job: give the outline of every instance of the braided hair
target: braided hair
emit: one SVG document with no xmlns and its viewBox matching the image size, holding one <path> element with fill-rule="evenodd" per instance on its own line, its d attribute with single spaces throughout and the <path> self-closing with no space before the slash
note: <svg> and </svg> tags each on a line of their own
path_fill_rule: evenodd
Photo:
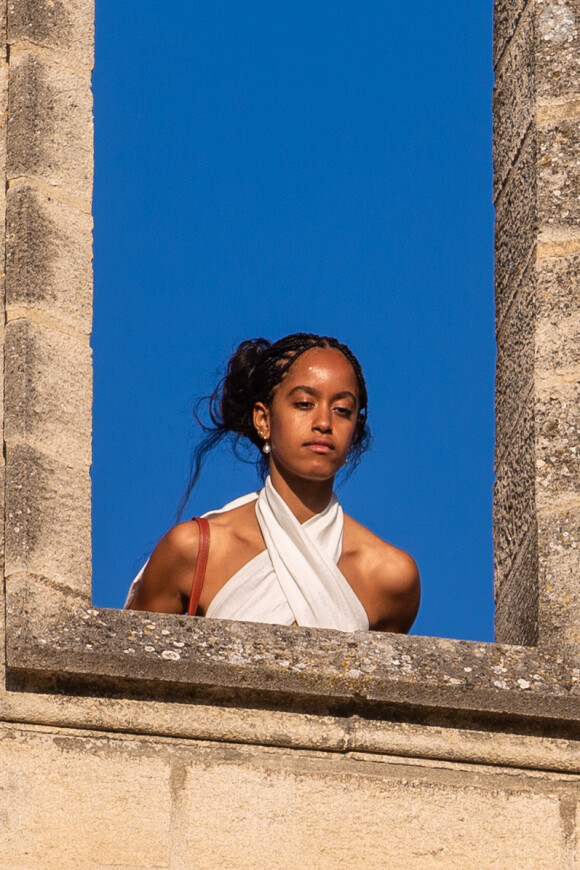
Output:
<svg viewBox="0 0 580 870">
<path fill-rule="evenodd" d="M 199 402 L 195 415 L 205 434 L 193 453 L 188 484 L 180 504 L 178 516 L 182 513 L 200 474 L 206 455 L 226 436 L 232 437 L 235 455 L 244 460 L 238 449 L 240 440 L 245 439 L 261 449 L 262 443 L 254 427 L 253 413 L 256 402 L 269 405 L 274 391 L 292 364 L 304 353 L 312 348 L 335 349 L 342 353 L 352 366 L 357 382 L 359 397 L 359 418 L 349 456 L 351 472 L 370 443 L 370 434 L 367 422 L 367 389 L 360 363 L 347 345 L 332 337 L 306 333 L 294 333 L 271 343 L 263 338 L 242 341 L 228 362 L 225 374 L 211 395 Z M 268 472 L 268 458 L 260 452 L 256 464 L 263 479 Z M 210 423 L 203 422 L 198 412 L 200 404 L 207 402 Z"/>
</svg>

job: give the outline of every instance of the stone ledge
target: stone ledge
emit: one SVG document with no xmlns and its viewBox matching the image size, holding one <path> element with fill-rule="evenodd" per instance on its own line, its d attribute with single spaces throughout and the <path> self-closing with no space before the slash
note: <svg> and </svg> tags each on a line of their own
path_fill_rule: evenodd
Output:
<svg viewBox="0 0 580 870">
<path fill-rule="evenodd" d="M 67 694 L 219 703 L 227 707 L 242 705 L 322 714 L 357 715 L 406 721 L 451 721 L 455 724 L 478 721 L 540 734 L 548 728 L 551 736 L 568 736 L 580 720 L 580 652 L 575 646 L 559 652 L 531 648 L 389 634 L 339 632 L 86 608 L 48 619 L 22 602 L 8 608 L 7 657 L 8 688 Z"/>
</svg>

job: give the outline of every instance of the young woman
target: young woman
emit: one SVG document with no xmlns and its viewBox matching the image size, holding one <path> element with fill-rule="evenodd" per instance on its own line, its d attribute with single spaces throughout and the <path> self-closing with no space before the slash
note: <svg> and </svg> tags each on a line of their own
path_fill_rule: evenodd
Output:
<svg viewBox="0 0 580 870">
<path fill-rule="evenodd" d="M 193 612 L 202 616 L 292 625 L 316 626 L 351 631 L 368 629 L 407 633 L 416 617 L 420 594 L 419 575 L 415 562 L 407 553 L 384 541 L 343 512 L 333 492 L 334 477 L 345 463 L 357 463 L 369 440 L 366 415 L 367 393 L 361 367 L 349 348 L 332 338 L 309 334 L 293 334 L 271 344 L 263 339 L 243 342 L 229 361 L 226 373 L 210 400 L 212 425 L 194 455 L 193 475 L 186 496 L 191 492 L 206 452 L 227 434 L 247 439 L 262 450 L 262 467 L 268 475 L 263 489 L 236 500 L 218 511 L 208 513 L 210 542 L 205 568 L 206 546 L 202 525 L 197 519 L 177 524 L 163 537 L 130 590 L 127 606 L 131 609 L 175 613 Z M 193 578 L 201 592 L 191 602 Z"/>
</svg>

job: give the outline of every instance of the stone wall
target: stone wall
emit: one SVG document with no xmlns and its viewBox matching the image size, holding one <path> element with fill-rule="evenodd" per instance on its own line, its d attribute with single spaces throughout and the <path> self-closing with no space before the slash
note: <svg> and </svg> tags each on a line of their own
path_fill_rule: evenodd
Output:
<svg viewBox="0 0 580 870">
<path fill-rule="evenodd" d="M 579 230 L 575 173 L 580 172 L 578 76 L 580 1 L 500 0 L 496 3 L 495 190 L 497 210 L 498 426 L 496 507 L 497 645 L 372 633 L 351 634 L 95 609 L 90 604 L 91 217 L 92 133 L 90 84 L 93 10 L 91 0 L 0 0 L 0 33 L 7 51 L 0 56 L 0 99 L 4 116 L 0 154 L 6 184 L 0 192 L 5 293 L 5 565 L 0 628 L 0 868 L 126 868 L 333 868 L 388 867 L 570 870 L 580 867 L 578 778 L 580 771 L 580 678 L 577 427 Z"/>
<path fill-rule="evenodd" d="M 495 50 L 496 82 L 494 105 L 495 145 L 494 193 L 497 213 L 496 252 L 496 290 L 498 351 L 496 399 L 497 413 L 496 466 L 497 479 L 494 503 L 496 582 L 496 636 L 499 641 L 528 644 L 580 643 L 580 430 L 578 412 L 580 394 L 580 1 L 552 2 L 545 0 L 497 0 Z"/>
</svg>

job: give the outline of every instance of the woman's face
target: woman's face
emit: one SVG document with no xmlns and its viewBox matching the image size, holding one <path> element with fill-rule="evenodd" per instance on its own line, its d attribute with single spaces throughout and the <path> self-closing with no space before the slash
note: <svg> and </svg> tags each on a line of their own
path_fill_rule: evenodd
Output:
<svg viewBox="0 0 580 870">
<path fill-rule="evenodd" d="M 254 422 L 258 433 L 269 440 L 271 449 L 270 460 L 279 470 L 310 479 L 325 480 L 333 476 L 344 465 L 357 430 L 359 414 L 359 395 L 355 373 L 350 363 L 340 351 L 332 348 L 312 348 L 298 357 L 275 390 L 269 407 L 258 402 L 254 411 Z"/>
</svg>

